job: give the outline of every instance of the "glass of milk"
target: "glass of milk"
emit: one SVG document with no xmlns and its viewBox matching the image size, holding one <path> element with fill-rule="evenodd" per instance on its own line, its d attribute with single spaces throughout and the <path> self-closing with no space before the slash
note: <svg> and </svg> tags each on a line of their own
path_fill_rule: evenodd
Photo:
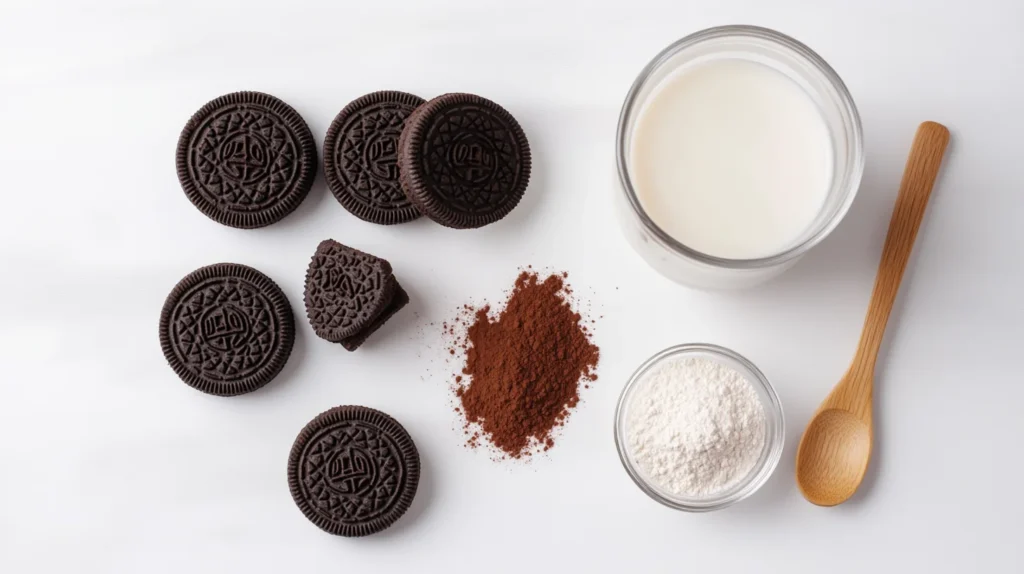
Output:
<svg viewBox="0 0 1024 574">
<path fill-rule="evenodd" d="M 849 91 L 831 67 L 808 47 L 778 32 L 750 26 L 725 26 L 697 32 L 667 47 L 644 68 L 627 95 L 619 119 L 616 148 L 620 192 L 617 207 L 628 241 L 651 266 L 677 282 L 705 289 L 743 288 L 761 283 L 781 273 L 822 240 L 838 225 L 854 200 L 864 167 L 861 121 Z"/>
</svg>

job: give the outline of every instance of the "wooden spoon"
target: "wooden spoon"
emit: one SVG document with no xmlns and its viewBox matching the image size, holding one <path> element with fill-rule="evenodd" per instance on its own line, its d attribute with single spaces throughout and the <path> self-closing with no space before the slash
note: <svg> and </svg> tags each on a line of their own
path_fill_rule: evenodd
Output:
<svg viewBox="0 0 1024 574">
<path fill-rule="evenodd" d="M 821 506 L 833 506 L 848 500 L 859 487 L 868 466 L 872 442 L 872 400 L 874 367 L 886 325 L 949 139 L 949 130 L 938 123 L 924 122 L 918 128 L 905 169 L 893 212 L 864 326 L 855 356 L 847 372 L 824 401 L 808 425 L 799 445 L 796 461 L 796 481 L 806 500 Z"/>
</svg>

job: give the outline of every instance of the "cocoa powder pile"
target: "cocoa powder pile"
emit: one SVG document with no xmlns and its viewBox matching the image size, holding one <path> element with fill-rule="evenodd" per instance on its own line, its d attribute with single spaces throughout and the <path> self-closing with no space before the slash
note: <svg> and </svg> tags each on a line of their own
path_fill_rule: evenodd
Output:
<svg viewBox="0 0 1024 574">
<path fill-rule="evenodd" d="M 505 456 L 517 459 L 554 446 L 553 431 L 563 424 L 580 399 L 580 387 L 598 379 L 595 372 L 600 351 L 592 342 L 580 314 L 572 309 L 568 296 L 572 292 L 565 282 L 566 274 L 550 275 L 542 280 L 536 272 L 526 270 L 519 275 L 503 310 L 495 317 L 490 316 L 490 305 L 477 309 L 465 305 L 463 309 L 468 318 L 465 338 L 455 345 L 466 352 L 461 376 L 456 377 L 457 410 L 464 414 L 469 446 L 476 447 L 485 439 Z"/>
</svg>

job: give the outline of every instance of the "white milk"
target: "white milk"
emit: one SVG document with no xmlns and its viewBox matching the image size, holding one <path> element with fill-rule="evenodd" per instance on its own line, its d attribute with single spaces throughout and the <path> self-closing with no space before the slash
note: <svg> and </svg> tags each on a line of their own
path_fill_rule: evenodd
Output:
<svg viewBox="0 0 1024 574">
<path fill-rule="evenodd" d="M 833 154 L 828 128 L 815 103 L 793 80 L 765 65 L 738 59 L 712 61 L 674 73 L 658 86 L 640 113 L 632 137 L 630 168 L 635 190 L 645 211 L 661 229 L 683 244 L 705 254 L 732 259 L 747 259 L 773 255 L 791 246 L 808 229 L 822 207 L 832 178 Z"/>
</svg>

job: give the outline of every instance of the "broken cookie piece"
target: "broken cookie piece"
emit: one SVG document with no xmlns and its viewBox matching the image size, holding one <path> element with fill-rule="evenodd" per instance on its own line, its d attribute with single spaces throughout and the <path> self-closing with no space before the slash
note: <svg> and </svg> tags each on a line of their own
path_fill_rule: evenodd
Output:
<svg viewBox="0 0 1024 574">
<path fill-rule="evenodd" d="M 318 336 L 328 341 L 338 343 L 350 351 L 354 351 L 374 332 L 410 301 L 409 297 L 399 284 L 392 271 L 391 265 L 385 260 L 329 239 L 320 243 L 309 265 L 306 276 L 304 300 L 309 321 Z"/>
</svg>

